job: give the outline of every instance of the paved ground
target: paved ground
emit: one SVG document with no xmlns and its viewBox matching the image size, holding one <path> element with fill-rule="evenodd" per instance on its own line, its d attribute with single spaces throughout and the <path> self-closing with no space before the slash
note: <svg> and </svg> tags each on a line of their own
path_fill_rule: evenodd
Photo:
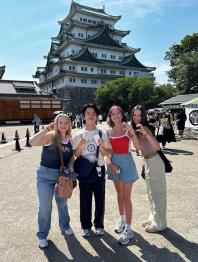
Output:
<svg viewBox="0 0 198 262">
<path fill-rule="evenodd" d="M 114 233 L 113 228 L 117 221 L 118 215 L 115 192 L 111 182 L 107 180 L 106 191 L 106 203 L 105 226 L 106 232 L 104 236 L 100 238 L 95 236 L 93 233 L 90 239 L 86 240 L 81 237 L 81 231 L 79 221 L 79 192 L 76 188 L 71 200 L 69 202 L 69 207 L 71 219 L 71 224 L 75 232 L 75 236 L 65 237 L 60 234 L 58 226 L 56 205 L 53 206 L 52 227 L 49 235 L 50 243 L 49 247 L 43 251 L 38 248 L 37 239 L 35 233 L 37 229 L 37 198 L 35 182 L 36 180 L 35 172 L 39 162 L 40 156 L 41 148 L 28 148 L 24 147 L 20 153 L 13 150 L 15 144 L 5 145 L 0 145 L 0 200 L 0 261 L 5 262 L 17 262 L 21 261 L 36 262 L 48 261 L 52 262 L 71 261 L 104 261 L 108 262 L 113 261 L 123 262 L 128 261 L 148 261 L 152 262 L 183 261 L 198 261 L 198 156 L 198 141 L 190 140 L 183 140 L 176 143 L 171 143 L 166 151 L 168 158 L 172 161 L 174 168 L 173 173 L 167 175 L 168 215 L 168 228 L 164 233 L 158 234 L 146 234 L 141 226 L 141 222 L 147 217 L 148 211 L 148 206 L 145 183 L 141 178 L 135 183 L 132 197 L 134 210 L 133 227 L 135 234 L 134 239 L 125 247 L 120 246 L 117 242 L 119 236 Z M 136 157 L 133 151 L 133 153 L 139 172 L 141 164 L 141 157 Z M 16 127 L 12 127 L 9 131 L 14 133 Z M 18 127 L 25 135 L 24 128 Z M 26 141 L 21 141 L 22 146 Z"/>
</svg>

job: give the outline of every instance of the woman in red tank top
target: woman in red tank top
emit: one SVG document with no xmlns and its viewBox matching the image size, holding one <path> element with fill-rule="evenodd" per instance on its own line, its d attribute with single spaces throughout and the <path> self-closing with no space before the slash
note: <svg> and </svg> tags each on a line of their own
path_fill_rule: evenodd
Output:
<svg viewBox="0 0 198 262">
<path fill-rule="evenodd" d="M 139 151 L 140 147 L 136 134 L 133 129 L 125 123 L 126 119 L 123 109 L 117 105 L 111 107 L 108 113 L 108 123 L 111 128 L 108 132 L 109 136 L 110 147 L 111 155 L 111 159 L 108 164 L 108 178 L 113 180 L 114 184 L 117 194 L 117 198 L 120 216 L 119 224 L 115 228 L 115 232 L 119 233 L 123 232 L 121 238 L 120 236 L 119 242 L 123 245 L 127 244 L 133 236 L 133 232 L 131 228 L 132 214 L 132 205 L 131 198 L 132 186 L 134 182 L 138 179 L 138 176 L 135 164 L 131 154 L 131 140 L 135 146 Z"/>
</svg>

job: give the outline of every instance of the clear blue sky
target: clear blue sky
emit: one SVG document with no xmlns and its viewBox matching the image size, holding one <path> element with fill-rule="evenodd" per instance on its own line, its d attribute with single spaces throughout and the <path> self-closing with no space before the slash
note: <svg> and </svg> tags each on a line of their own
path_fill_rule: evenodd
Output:
<svg viewBox="0 0 198 262">
<path fill-rule="evenodd" d="M 169 69 L 169 63 L 164 60 L 165 53 L 173 43 L 179 43 L 186 34 L 191 34 L 198 31 L 198 0 L 106 0 L 102 1 L 98 0 L 93 1 L 81 0 L 78 3 L 88 5 L 94 4 L 93 7 L 100 8 L 104 5 L 107 13 L 114 15 L 122 15 L 121 20 L 116 24 L 115 28 L 126 30 L 131 30 L 131 34 L 127 36 L 122 40 L 134 48 L 141 48 L 141 51 L 137 54 L 137 58 L 145 65 L 157 67 L 155 74 L 158 83 L 167 83 L 166 71 Z M 6 70 L 3 79 L 32 80 L 32 74 L 34 74 L 38 66 L 45 66 L 46 60 L 43 59 L 43 55 L 47 55 L 49 49 L 52 36 L 57 36 L 60 27 L 57 22 L 68 15 L 71 0 L 9 0 L 1 1 L 0 8 L 0 65 L 6 65 Z"/>
</svg>

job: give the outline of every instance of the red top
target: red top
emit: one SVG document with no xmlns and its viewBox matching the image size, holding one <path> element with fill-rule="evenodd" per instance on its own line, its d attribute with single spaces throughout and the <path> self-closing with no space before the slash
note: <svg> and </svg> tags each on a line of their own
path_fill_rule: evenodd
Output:
<svg viewBox="0 0 198 262">
<path fill-rule="evenodd" d="M 124 135 L 120 137 L 110 137 L 110 141 L 112 148 L 114 154 L 128 154 L 130 149 L 129 146 L 129 137 L 126 135 Z"/>
</svg>

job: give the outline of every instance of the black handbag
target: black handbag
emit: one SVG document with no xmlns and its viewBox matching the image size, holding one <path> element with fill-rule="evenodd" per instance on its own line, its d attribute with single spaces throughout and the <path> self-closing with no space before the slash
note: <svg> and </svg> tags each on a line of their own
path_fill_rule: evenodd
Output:
<svg viewBox="0 0 198 262">
<path fill-rule="evenodd" d="M 165 172 L 167 173 L 171 173 L 173 169 L 173 168 L 169 160 L 167 159 L 162 150 L 161 150 L 157 151 L 157 152 L 161 158 L 164 163 L 165 167 Z"/>
<path fill-rule="evenodd" d="M 79 175 L 78 179 L 79 179 L 81 175 L 81 177 L 86 177 L 90 175 L 95 167 L 96 167 L 96 162 L 91 162 L 86 158 L 82 156 L 80 156 L 75 160 L 74 165 L 74 171 Z"/>
<path fill-rule="evenodd" d="M 92 162 L 90 162 L 87 158 L 83 156 L 79 156 L 74 162 L 74 171 L 79 175 L 78 178 L 79 181 L 86 181 L 91 174 L 96 168 L 98 163 L 99 150 L 99 146 L 97 146 L 96 155 L 96 161 Z M 102 132 L 99 128 L 98 132 L 99 131 L 98 133 L 101 139 L 102 135 Z"/>
</svg>

